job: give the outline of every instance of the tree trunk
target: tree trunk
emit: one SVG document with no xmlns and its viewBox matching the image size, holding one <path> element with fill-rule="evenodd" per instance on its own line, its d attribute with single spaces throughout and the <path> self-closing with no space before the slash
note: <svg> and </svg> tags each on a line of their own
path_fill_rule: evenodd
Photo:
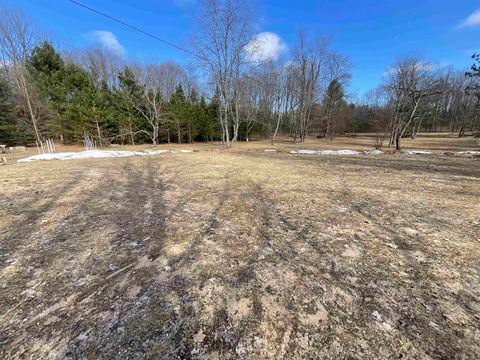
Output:
<svg viewBox="0 0 480 360">
<path fill-rule="evenodd" d="M 181 135 L 181 131 L 180 124 L 177 118 L 176 122 L 177 128 L 177 143 L 180 144 L 182 143 Z"/>
<path fill-rule="evenodd" d="M 275 129 L 272 135 L 271 144 L 272 145 L 276 144 L 275 143 L 275 140 L 278 132 L 281 118 L 282 115 L 280 111 L 279 111 L 277 116 L 277 120 Z"/>
<path fill-rule="evenodd" d="M 130 139 L 131 141 L 132 146 L 133 145 L 135 145 L 134 136 L 131 123 L 129 120 Z M 123 139 L 122 140 L 123 142 Z"/>
<path fill-rule="evenodd" d="M 97 132 L 97 134 L 100 144 L 102 141 L 102 139 L 100 127 L 98 121 L 99 120 L 95 120 Z"/>
<path fill-rule="evenodd" d="M 158 123 L 155 123 L 154 121 L 153 128 L 152 143 L 155 147 L 157 144 L 158 135 L 159 131 L 159 127 Z"/>
<path fill-rule="evenodd" d="M 34 129 L 37 140 L 40 144 L 41 140 L 41 139 L 37 125 L 36 119 L 34 114 L 29 92 L 27 87 L 26 80 L 23 75 L 21 75 L 22 79 L 21 80 L 22 86 L 27 103 L 27 105 L 31 119 Z"/>
</svg>

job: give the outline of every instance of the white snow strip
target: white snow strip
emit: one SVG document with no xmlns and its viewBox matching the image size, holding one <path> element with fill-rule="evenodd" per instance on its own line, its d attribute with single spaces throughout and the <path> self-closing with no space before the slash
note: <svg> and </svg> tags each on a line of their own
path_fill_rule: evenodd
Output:
<svg viewBox="0 0 480 360">
<path fill-rule="evenodd" d="M 313 155 L 357 155 L 361 154 L 361 152 L 353 150 L 302 150 L 293 150 L 288 153 L 292 154 Z"/>
<path fill-rule="evenodd" d="M 165 153 L 170 153 L 173 151 L 169 150 L 151 150 L 147 149 L 143 151 L 145 152 L 143 153 L 146 153 L 148 155 L 153 155 Z"/>
<path fill-rule="evenodd" d="M 277 152 L 277 150 L 275 149 L 265 149 L 265 152 Z"/>
<path fill-rule="evenodd" d="M 465 154 L 476 155 L 480 155 L 480 151 L 460 151 L 462 152 L 457 152 L 457 154 Z"/>
<path fill-rule="evenodd" d="M 312 150 L 293 150 L 288 153 L 295 154 L 313 155 L 318 154 L 318 151 Z"/>
<path fill-rule="evenodd" d="M 401 152 L 411 155 L 423 155 L 432 154 L 432 152 L 431 151 L 417 150 L 406 150 Z"/>
<path fill-rule="evenodd" d="M 380 150 L 370 150 L 363 152 L 368 155 L 379 155 L 384 154 L 384 152 Z"/>
<path fill-rule="evenodd" d="M 336 153 L 339 155 L 356 155 L 361 154 L 361 152 L 353 150 L 340 150 Z"/>
<path fill-rule="evenodd" d="M 174 150 L 146 150 L 142 152 L 138 151 L 121 151 L 99 150 L 92 150 L 77 152 L 68 152 L 48 154 L 40 154 L 21 159 L 16 162 L 28 162 L 42 160 L 70 160 L 77 159 L 100 158 L 114 158 L 121 157 L 140 156 L 144 156 L 155 155 L 165 153 L 175 153 L 180 152 L 182 153 L 191 152 L 194 150 L 182 149 L 178 149 Z"/>
<path fill-rule="evenodd" d="M 25 162 L 39 160 L 60 160 L 60 159 L 75 155 L 77 153 L 73 152 L 66 152 L 62 153 L 44 154 L 41 154 L 18 160 L 17 162 Z"/>
</svg>

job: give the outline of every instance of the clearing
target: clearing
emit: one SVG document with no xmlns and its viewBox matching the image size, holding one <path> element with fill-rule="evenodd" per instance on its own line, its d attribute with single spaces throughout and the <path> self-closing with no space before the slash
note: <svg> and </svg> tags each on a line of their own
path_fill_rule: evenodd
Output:
<svg viewBox="0 0 480 360">
<path fill-rule="evenodd" d="M 382 155 L 292 155 L 288 151 L 302 149 L 374 149 L 371 137 L 328 140 L 309 139 L 306 144 L 293 144 L 284 139 L 275 148 L 263 141 L 239 144 L 227 151 L 218 145 L 161 145 L 157 149 L 191 149 L 199 151 L 122 158 L 14 163 L 35 152 L 8 155 L 8 164 L 0 168 L 0 358 L 18 359 L 235 359 L 379 359 L 480 359 L 480 157 L 471 156 L 447 156 L 434 152 L 479 150 L 473 139 L 428 137 L 405 141 L 406 148 L 433 150 L 433 155 L 386 154 Z M 120 148 L 141 151 L 149 146 Z M 276 148 L 280 152 L 264 152 Z"/>
</svg>

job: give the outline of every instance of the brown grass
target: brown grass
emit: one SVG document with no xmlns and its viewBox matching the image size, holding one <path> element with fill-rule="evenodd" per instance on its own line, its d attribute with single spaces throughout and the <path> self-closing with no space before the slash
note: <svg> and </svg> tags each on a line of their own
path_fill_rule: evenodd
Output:
<svg viewBox="0 0 480 360">
<path fill-rule="evenodd" d="M 271 148 L 266 141 L 239 144 L 230 150 L 224 150 L 217 144 L 169 145 L 173 148 L 195 148 L 199 152 L 118 159 L 37 162 L 0 166 L 0 309 L 0 355 L 4 358 L 102 358 L 141 359 L 145 358 L 264 359 L 345 358 L 473 359 L 480 357 L 480 263 L 480 165 L 478 158 L 392 155 L 372 156 L 301 156 L 286 154 L 285 150 L 305 148 L 371 149 L 374 139 L 350 138 L 333 141 L 310 139 L 306 144 L 294 145 L 284 140 L 277 147 L 281 153 L 263 153 L 264 148 Z M 475 149 L 468 139 L 421 138 L 404 145 L 418 149 Z"/>
</svg>

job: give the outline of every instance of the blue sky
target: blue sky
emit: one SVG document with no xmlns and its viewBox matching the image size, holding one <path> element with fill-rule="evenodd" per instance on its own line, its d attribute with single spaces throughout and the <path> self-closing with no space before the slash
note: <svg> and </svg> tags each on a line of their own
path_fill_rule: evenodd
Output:
<svg viewBox="0 0 480 360">
<path fill-rule="evenodd" d="M 460 0 L 402 0 L 391 1 L 357 0 L 330 0 L 302 1 L 274 0 L 258 1 L 256 5 L 259 22 L 257 32 L 270 32 L 277 35 L 282 48 L 293 47 L 299 27 L 307 29 L 309 33 L 330 36 L 333 40 L 333 48 L 349 57 L 353 65 L 350 92 L 361 95 L 378 84 L 389 65 L 399 56 L 409 54 L 420 55 L 441 66 L 451 65 L 457 68 L 465 68 L 471 64 L 470 54 L 480 50 L 480 1 Z M 65 0 L 14 0 L 7 3 L 21 8 L 32 17 L 38 26 L 64 48 L 79 48 L 96 44 L 107 44 L 122 52 L 125 58 L 143 61 L 154 60 L 162 61 L 170 59 L 181 62 L 189 61 L 187 55 L 79 7 Z M 196 0 L 107 0 L 101 1 L 79 0 L 85 4 L 112 15 L 176 44 L 187 47 L 189 35 L 195 31 L 193 19 L 196 7 Z"/>
</svg>

